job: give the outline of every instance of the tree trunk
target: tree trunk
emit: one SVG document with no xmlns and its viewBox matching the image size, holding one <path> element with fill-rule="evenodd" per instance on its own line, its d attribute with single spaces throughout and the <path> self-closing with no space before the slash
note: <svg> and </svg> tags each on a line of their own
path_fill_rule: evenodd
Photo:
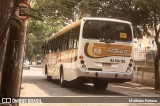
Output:
<svg viewBox="0 0 160 106">
<path fill-rule="evenodd" d="M 0 85 L 1 87 L 1 82 L 2 78 L 1 80 L 2 76 L 1 78 L 2 73 L 2 69 L 4 60 L 4 56 L 6 43 L 7 39 L 6 41 L 6 33 L 8 29 L 9 26 L 7 25 L 9 18 L 9 14 L 8 10 L 10 9 L 10 5 L 9 5 L 11 0 L 0 0 Z"/>
<path fill-rule="evenodd" d="M 9 11 L 10 7 L 11 0 L 0 0 L 1 5 L 0 3 L 1 7 L 0 5 L 0 25 L 1 23 L 0 28 L 0 42 L 2 40 L 1 37 L 3 36 L 3 32 L 7 24 L 9 18 L 9 14 L 11 14 L 7 11 Z"/>
<path fill-rule="evenodd" d="M 157 47 L 157 52 L 154 63 L 155 69 L 155 90 L 159 90 L 160 88 L 160 84 L 159 71 L 159 67 L 160 53 L 160 44 L 158 40 L 159 36 L 159 31 L 157 30 L 155 30 L 155 35 L 156 33 L 155 40 Z"/>
<path fill-rule="evenodd" d="M 160 29 L 157 28 L 158 22 L 156 14 L 157 10 L 156 12 L 156 2 L 154 3 L 153 14 L 154 27 L 155 33 L 155 42 L 157 46 L 157 53 L 154 61 L 155 71 L 155 90 L 159 90 L 160 88 L 159 73 L 159 67 L 160 53 L 160 44 L 158 38 L 159 40 L 159 35 Z"/>
<path fill-rule="evenodd" d="M 5 58 L 4 65 L 2 73 L 2 87 L 1 92 L 3 93 L 2 97 L 20 97 L 20 92 L 22 76 L 23 66 L 24 52 L 25 47 L 26 31 L 26 26 L 23 30 L 23 34 L 20 35 L 20 32 L 16 27 L 12 26 L 10 28 L 8 44 L 7 45 L 6 53 Z M 27 24 L 27 22 L 24 22 L 25 27 Z M 17 104 L 12 104 L 13 106 L 17 106 Z"/>
<path fill-rule="evenodd" d="M 160 54 L 156 53 L 158 54 L 156 55 L 154 64 L 155 66 L 155 90 L 159 90 L 160 88 L 160 83 L 159 79 L 160 81 L 159 76 L 159 66 Z"/>
<path fill-rule="evenodd" d="M 1 86 L 2 78 L 1 74 L 2 76 L 2 70 L 4 63 L 5 56 L 6 50 L 6 44 L 8 41 L 8 32 L 7 32 L 9 29 L 10 24 L 9 19 L 11 15 L 12 17 L 12 15 L 16 9 L 17 5 L 18 7 L 19 1 L 20 0 L 0 0 L 0 88 Z M 14 9 L 12 6 L 11 8 L 11 3 L 14 3 Z M 1 88 L 0 90 L 1 92 Z"/>
</svg>

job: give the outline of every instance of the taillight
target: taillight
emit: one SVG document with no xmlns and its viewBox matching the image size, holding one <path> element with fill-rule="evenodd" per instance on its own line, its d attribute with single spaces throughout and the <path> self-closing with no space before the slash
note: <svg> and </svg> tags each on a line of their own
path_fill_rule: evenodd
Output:
<svg viewBox="0 0 160 106">
<path fill-rule="evenodd" d="M 85 58 L 81 55 L 80 57 L 79 55 L 79 59 L 82 60 Z"/>
<path fill-rule="evenodd" d="M 84 60 L 81 60 L 80 63 L 83 64 L 84 64 Z"/>
<path fill-rule="evenodd" d="M 132 63 L 129 63 L 129 67 L 132 67 Z"/>
<path fill-rule="evenodd" d="M 133 59 L 130 59 L 130 62 L 133 63 Z"/>
<path fill-rule="evenodd" d="M 82 56 L 83 55 L 79 56 L 81 66 L 80 64 L 80 66 L 82 70 L 86 70 L 87 68 L 85 67 L 87 67 L 85 63 L 84 57 Z"/>
</svg>

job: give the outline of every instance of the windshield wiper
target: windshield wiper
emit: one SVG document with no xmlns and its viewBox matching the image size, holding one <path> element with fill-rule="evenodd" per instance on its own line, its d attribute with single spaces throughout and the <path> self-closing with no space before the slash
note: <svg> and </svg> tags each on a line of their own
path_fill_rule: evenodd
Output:
<svg viewBox="0 0 160 106">
<path fill-rule="evenodd" d="M 115 40 L 105 39 L 104 38 L 100 38 L 100 42 L 111 43 L 115 43 Z"/>
<path fill-rule="evenodd" d="M 115 40 L 105 39 L 105 43 L 115 43 Z"/>
</svg>

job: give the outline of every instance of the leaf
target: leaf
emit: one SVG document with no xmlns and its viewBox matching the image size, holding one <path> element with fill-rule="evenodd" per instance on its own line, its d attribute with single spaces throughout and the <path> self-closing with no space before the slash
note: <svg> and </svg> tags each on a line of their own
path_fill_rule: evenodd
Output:
<svg viewBox="0 0 160 106">
<path fill-rule="evenodd" d="M 30 17 L 40 21 L 44 21 L 42 17 L 40 16 L 38 12 L 32 9 L 28 8 L 23 8 L 24 12 L 24 14 Z"/>
</svg>

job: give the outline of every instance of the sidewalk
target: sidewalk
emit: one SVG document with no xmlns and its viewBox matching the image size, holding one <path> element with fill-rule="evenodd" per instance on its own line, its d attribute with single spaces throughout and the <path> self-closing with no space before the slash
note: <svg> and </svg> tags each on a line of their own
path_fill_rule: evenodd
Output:
<svg viewBox="0 0 160 106">
<path fill-rule="evenodd" d="M 160 98 L 160 90 L 154 90 L 154 87 L 141 84 L 132 82 L 125 82 L 127 83 L 123 83 L 126 85 L 132 87 L 136 89 L 148 91 L 149 92 L 153 94 L 149 96 L 153 96 L 154 98 L 155 93 L 157 95 L 158 94 Z"/>
</svg>

